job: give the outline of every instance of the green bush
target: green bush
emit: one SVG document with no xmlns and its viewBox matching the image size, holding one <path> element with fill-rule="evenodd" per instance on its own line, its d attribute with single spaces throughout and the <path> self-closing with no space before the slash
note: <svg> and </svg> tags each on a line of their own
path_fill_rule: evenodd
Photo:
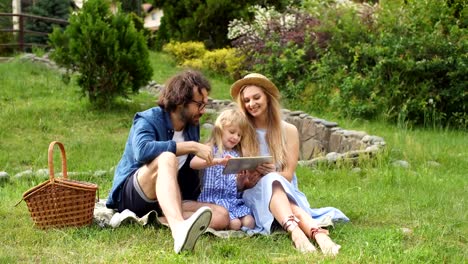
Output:
<svg viewBox="0 0 468 264">
<path fill-rule="evenodd" d="M 318 25 L 319 21 L 306 12 L 295 8 L 287 8 L 285 12 L 281 13 L 273 8 L 267 8 L 255 7 L 253 10 L 255 14 L 255 20 L 251 23 L 241 20 L 233 21 L 229 29 L 229 36 L 233 41 L 233 45 L 240 51 L 246 55 L 243 65 L 245 71 L 253 71 L 260 72 L 271 78 L 277 85 L 282 92 L 286 99 L 296 99 L 305 88 L 310 81 L 310 74 L 308 64 L 317 57 L 317 47 L 327 38 L 327 34 L 317 34 L 312 30 Z"/>
<path fill-rule="evenodd" d="M 287 99 L 302 103 L 294 106 L 313 112 L 333 111 L 344 116 L 370 119 L 380 117 L 393 121 L 426 125 L 453 125 L 466 128 L 467 120 L 468 48 L 466 15 L 468 11 L 465 2 L 428 0 L 382 1 L 378 4 L 358 3 L 350 1 L 338 4 L 334 1 L 304 0 L 301 10 L 289 9 L 284 12 L 277 12 L 272 8 L 264 9 L 259 7 L 255 9 L 255 20 L 250 23 L 240 20 L 233 21 L 229 29 L 229 36 L 234 46 L 245 54 L 245 70 L 259 71 L 272 78 Z"/>
<path fill-rule="evenodd" d="M 178 64 L 184 67 L 188 67 L 198 69 L 205 69 L 223 75 L 227 75 L 233 79 L 241 78 L 246 73 L 242 71 L 244 56 L 240 54 L 235 48 L 225 48 L 208 51 L 203 43 L 191 41 L 187 42 L 179 42 L 173 41 L 163 46 L 163 51 L 173 56 Z"/>
<path fill-rule="evenodd" d="M 108 2 L 104 0 L 89 0 L 84 5 L 82 11 L 70 17 L 70 23 L 64 32 L 56 28 L 49 38 L 54 49 L 51 56 L 58 64 L 66 68 L 70 72 L 78 72 L 78 83 L 84 95 L 88 97 L 91 103 L 99 107 L 108 107 L 117 96 L 126 96 L 131 92 L 136 92 L 149 81 L 152 75 L 152 70 L 148 59 L 149 54 L 145 39 L 141 32 L 137 31 L 134 26 L 131 17 L 119 11 L 114 14 L 110 11 Z"/>
<path fill-rule="evenodd" d="M 201 70 L 204 68 L 202 59 L 198 58 L 193 58 L 195 59 L 189 59 L 184 61 L 181 65 L 183 67 L 196 69 Z"/>
<path fill-rule="evenodd" d="M 363 6 L 359 9 L 340 9 L 322 16 L 323 28 L 333 36 L 326 49 L 321 55 L 320 60 L 312 65 L 316 85 L 314 87 L 315 93 L 309 107 L 316 108 L 325 97 L 329 108 L 335 109 L 344 115 L 369 118 L 381 116 L 394 121 L 428 125 L 441 124 L 453 124 L 459 126 L 466 123 L 468 94 L 466 90 L 468 82 L 468 44 L 466 40 L 467 30 L 462 21 L 453 16 L 456 12 L 448 5 L 439 1 L 409 1 L 405 4 L 391 1 L 382 2 L 379 9 Z"/>
<path fill-rule="evenodd" d="M 242 75 L 241 70 L 242 64 L 244 60 L 244 56 L 239 54 L 234 48 L 223 48 L 221 49 L 217 49 L 210 51 L 206 52 L 203 57 L 203 67 L 223 75 L 227 75 L 234 79 L 241 78 Z"/>
<path fill-rule="evenodd" d="M 172 55 L 175 59 L 178 64 L 181 65 L 185 63 L 185 61 L 195 59 L 201 59 L 204 55 L 207 50 L 202 42 L 196 42 L 192 41 L 186 42 L 177 42 L 173 41 L 163 46 L 163 51 L 168 53 Z"/>
</svg>

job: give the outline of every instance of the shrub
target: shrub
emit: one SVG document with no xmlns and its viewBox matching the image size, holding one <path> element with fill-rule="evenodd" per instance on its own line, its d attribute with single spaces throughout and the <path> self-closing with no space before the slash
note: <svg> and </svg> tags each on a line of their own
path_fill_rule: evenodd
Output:
<svg viewBox="0 0 468 264">
<path fill-rule="evenodd" d="M 270 77 L 282 91 L 286 98 L 294 99 L 303 91 L 310 80 L 310 76 L 308 64 L 317 58 L 317 48 L 321 46 L 328 38 L 327 34 L 320 34 L 313 31 L 314 27 L 318 25 L 319 21 L 311 16 L 307 13 L 294 8 L 289 8 L 285 12 L 281 13 L 272 8 L 262 8 L 257 6 L 251 9 L 255 12 L 255 19 L 252 23 L 242 20 L 235 20 L 230 23 L 229 34 L 229 38 L 233 40 L 232 44 L 244 54 L 246 54 L 246 59 L 244 65 L 246 71 L 258 71 Z"/>
<path fill-rule="evenodd" d="M 200 70 L 204 68 L 202 59 L 198 58 L 194 58 L 196 59 L 189 59 L 184 61 L 181 65 L 183 67 L 191 68 Z"/>
<path fill-rule="evenodd" d="M 150 30 L 144 27 L 144 19 L 137 15 L 136 13 L 132 12 L 128 14 L 131 18 L 133 23 L 136 30 L 142 33 L 146 40 L 147 46 L 149 49 L 154 48 L 154 33 Z"/>
<path fill-rule="evenodd" d="M 175 59 L 178 64 L 181 65 L 187 60 L 197 59 L 201 59 L 206 52 L 206 48 L 202 42 L 196 42 L 192 41 L 186 42 L 177 42 L 173 41 L 163 46 L 163 51 L 168 53 L 172 55 Z"/>
<path fill-rule="evenodd" d="M 241 70 L 242 65 L 244 61 L 244 56 L 240 54 L 233 48 L 225 48 L 221 49 L 218 49 L 206 52 L 203 57 L 203 67 L 210 70 L 218 73 L 222 75 L 227 75 L 234 79 L 241 78 L 242 75 Z"/>
<path fill-rule="evenodd" d="M 238 79 L 243 75 L 241 70 L 244 59 L 243 55 L 239 54 L 235 48 L 229 48 L 217 49 L 210 51 L 207 50 L 202 42 L 195 42 L 191 41 L 187 42 L 177 42 L 173 41 L 163 46 L 163 51 L 172 55 L 178 64 L 184 67 L 188 67 L 198 69 L 204 69 L 224 75 L 228 75 L 234 79 Z"/>
<path fill-rule="evenodd" d="M 303 98 L 309 98 L 299 106 L 311 111 L 334 111 L 344 116 L 370 118 L 383 117 L 391 121 L 420 124 L 451 124 L 459 126 L 466 123 L 468 94 L 466 90 L 468 80 L 467 23 L 463 16 L 468 9 L 458 1 L 445 1 L 429 0 L 381 1 L 381 5 L 358 4 L 351 1 L 317 0 L 308 0 L 301 2 L 307 11 L 291 9 L 281 13 L 271 9 L 256 8 L 254 23 L 250 23 L 240 20 L 231 21 L 228 35 L 233 41 L 233 45 L 246 55 L 246 71 L 259 71 L 273 79 L 287 99 L 301 102 Z"/>
<path fill-rule="evenodd" d="M 456 12 L 448 5 L 439 1 L 407 1 L 403 3 L 386 2 L 379 8 L 364 6 L 360 9 L 335 10 L 334 14 L 323 15 L 324 29 L 333 36 L 328 46 L 321 54 L 320 62 L 315 65 L 314 78 L 318 81 L 315 87 L 318 96 L 312 100 L 311 107 L 318 101 L 326 97 L 330 107 L 346 115 L 369 118 L 379 116 L 398 122 L 407 122 L 419 124 L 466 124 L 466 119 L 468 95 L 466 91 L 468 71 L 468 57 L 466 53 L 468 43 L 464 40 L 467 33 L 462 21 L 455 17 Z M 339 92 L 334 92 L 333 87 L 338 87 Z"/>
<path fill-rule="evenodd" d="M 51 55 L 58 65 L 65 67 L 70 72 L 78 72 L 78 83 L 84 95 L 88 96 L 91 103 L 99 107 L 109 106 L 116 96 L 127 96 L 129 92 L 135 92 L 149 81 L 152 75 L 152 71 L 148 57 L 149 53 L 143 35 L 135 29 L 131 17 L 118 11 L 114 15 L 110 11 L 108 2 L 104 0 L 89 0 L 84 5 L 82 11 L 70 17 L 70 23 L 64 32 L 56 28 L 49 38 L 54 50 Z"/>
</svg>

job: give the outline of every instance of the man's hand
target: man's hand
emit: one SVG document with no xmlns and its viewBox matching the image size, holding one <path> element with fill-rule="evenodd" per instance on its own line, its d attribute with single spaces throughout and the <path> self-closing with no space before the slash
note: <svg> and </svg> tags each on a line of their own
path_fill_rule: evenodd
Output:
<svg viewBox="0 0 468 264">
<path fill-rule="evenodd" d="M 213 158 L 212 147 L 199 143 L 197 143 L 197 147 L 198 149 L 195 153 L 196 156 L 206 161 L 207 163 L 208 164 L 212 164 L 213 160 Z"/>
</svg>

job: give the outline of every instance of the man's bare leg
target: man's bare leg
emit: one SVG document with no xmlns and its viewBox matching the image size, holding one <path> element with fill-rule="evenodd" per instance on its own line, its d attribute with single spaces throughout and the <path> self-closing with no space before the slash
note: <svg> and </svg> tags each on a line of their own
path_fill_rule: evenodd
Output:
<svg viewBox="0 0 468 264">
<path fill-rule="evenodd" d="M 149 164 L 141 168 L 138 174 L 138 181 L 142 190 L 147 197 L 152 200 L 157 200 L 168 222 L 169 226 L 174 226 L 182 222 L 184 219 L 182 212 L 181 198 L 177 178 L 177 167 L 178 165 L 176 156 L 172 153 L 164 152 Z"/>
<path fill-rule="evenodd" d="M 192 250 L 198 238 L 208 226 L 210 222 L 212 214 L 210 208 L 201 208 L 199 212 L 191 219 L 184 220 L 180 191 L 177 178 L 178 166 L 178 162 L 175 154 L 168 152 L 164 152 L 149 164 L 141 168 L 138 174 L 138 181 L 143 192 L 150 199 L 157 200 L 166 218 L 174 240 L 174 250 L 178 253 L 183 250 Z"/>
</svg>

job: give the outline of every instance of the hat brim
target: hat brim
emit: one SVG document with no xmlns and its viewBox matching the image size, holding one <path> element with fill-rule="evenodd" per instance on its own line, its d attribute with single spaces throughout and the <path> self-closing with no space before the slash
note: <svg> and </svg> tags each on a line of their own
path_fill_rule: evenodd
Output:
<svg viewBox="0 0 468 264">
<path fill-rule="evenodd" d="M 240 89 L 246 85 L 253 85 L 262 87 L 265 89 L 275 97 L 280 100 L 280 94 L 278 89 L 275 84 L 274 84 L 270 81 L 267 79 L 259 77 L 246 77 L 237 81 L 232 85 L 230 90 L 231 96 L 233 99 L 237 99 L 239 95 L 240 91 Z"/>
</svg>

